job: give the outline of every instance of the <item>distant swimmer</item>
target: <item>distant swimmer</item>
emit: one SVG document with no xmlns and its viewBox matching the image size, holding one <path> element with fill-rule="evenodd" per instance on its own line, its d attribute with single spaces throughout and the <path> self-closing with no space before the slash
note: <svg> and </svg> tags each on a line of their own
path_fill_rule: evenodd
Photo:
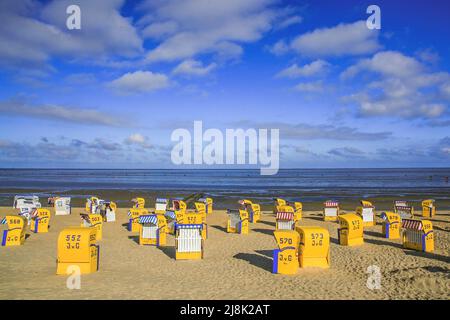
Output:
<svg viewBox="0 0 450 320">
<path fill-rule="evenodd" d="M 450 182 L 449 181 L 449 177 L 447 175 L 445 178 L 446 183 Z"/>
</svg>

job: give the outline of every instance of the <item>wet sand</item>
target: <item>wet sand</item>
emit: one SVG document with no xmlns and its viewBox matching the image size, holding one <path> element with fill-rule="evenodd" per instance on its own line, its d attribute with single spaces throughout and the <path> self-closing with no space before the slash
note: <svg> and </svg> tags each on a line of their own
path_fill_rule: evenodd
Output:
<svg viewBox="0 0 450 320">
<path fill-rule="evenodd" d="M 74 208 L 70 216 L 52 216 L 49 234 L 31 234 L 22 247 L 0 247 L 0 299 L 450 299 L 450 257 L 449 253 L 450 211 L 441 211 L 432 219 L 435 232 L 435 253 L 425 253 L 403 249 L 400 240 L 388 240 L 381 237 L 381 225 L 365 228 L 365 244 L 358 247 L 345 247 L 337 244 L 337 223 L 321 221 L 320 211 L 306 211 L 300 224 L 323 226 L 331 232 L 331 267 L 327 269 L 299 269 L 296 275 L 289 276 L 272 274 L 272 252 L 276 245 L 273 236 L 275 221 L 274 216 L 268 212 L 263 213 L 260 223 L 251 224 L 249 235 L 227 234 L 225 228 L 227 217 L 224 211 L 217 210 L 207 218 L 209 236 L 205 243 L 204 259 L 196 261 L 175 261 L 174 256 L 174 238 L 169 235 L 167 247 L 161 249 L 151 246 L 138 246 L 137 235 L 127 231 L 125 227 L 128 218 L 126 208 L 119 208 L 116 223 L 104 223 L 103 240 L 99 241 L 100 247 L 100 270 L 96 273 L 81 276 L 81 290 L 69 290 L 66 286 L 67 276 L 56 276 L 56 250 L 58 233 L 66 226 L 79 225 L 81 208 Z M 372 264 L 380 267 L 382 273 L 381 290 L 369 290 L 366 285 L 367 278 L 366 269 Z M 2 207 L 0 216 L 15 212 L 12 208 Z"/>
</svg>

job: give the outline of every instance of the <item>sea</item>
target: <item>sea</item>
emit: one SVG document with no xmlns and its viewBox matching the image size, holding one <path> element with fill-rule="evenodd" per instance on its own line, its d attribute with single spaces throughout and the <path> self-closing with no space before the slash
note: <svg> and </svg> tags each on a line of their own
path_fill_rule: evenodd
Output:
<svg viewBox="0 0 450 320">
<path fill-rule="evenodd" d="M 182 169 L 94 169 L 0 169 L 0 205 L 10 204 L 10 197 L 16 194 L 38 194 L 44 196 L 61 193 L 77 197 L 93 194 L 97 191 L 151 192 L 169 194 L 183 194 L 199 192 L 215 197 L 224 198 L 228 197 L 237 198 L 244 196 L 257 198 L 264 202 L 271 201 L 273 197 L 282 196 L 295 200 L 300 199 L 306 202 L 314 202 L 331 199 L 387 198 L 401 198 L 405 197 L 417 200 L 433 197 L 437 200 L 450 200 L 450 168 L 413 168 L 359 169 L 281 169 L 276 175 L 264 176 L 256 169 L 196 169 L 192 170 Z"/>
</svg>

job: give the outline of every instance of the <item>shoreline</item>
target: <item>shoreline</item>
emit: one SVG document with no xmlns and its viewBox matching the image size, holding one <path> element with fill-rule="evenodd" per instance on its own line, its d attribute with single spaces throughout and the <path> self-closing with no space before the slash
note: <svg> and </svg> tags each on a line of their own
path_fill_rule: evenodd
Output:
<svg viewBox="0 0 450 320">
<path fill-rule="evenodd" d="M 353 188 L 349 190 L 344 188 L 320 190 L 306 190 L 281 189 L 258 191 L 219 189 L 215 190 L 189 189 L 180 190 L 164 189 L 157 190 L 147 189 L 131 189 L 127 190 L 119 189 L 67 189 L 63 191 L 47 188 L 38 189 L 34 188 L 0 188 L 0 206 L 12 206 L 14 196 L 24 194 L 36 194 L 41 198 L 41 205 L 45 206 L 47 198 L 51 196 L 72 196 L 72 207 L 83 207 L 87 197 L 94 195 L 116 202 L 119 208 L 127 208 L 131 206 L 131 199 L 138 196 L 144 197 L 151 206 L 157 197 L 167 198 L 186 197 L 194 193 L 209 195 L 214 199 L 214 207 L 218 209 L 236 208 L 238 200 L 246 198 L 260 204 L 263 210 L 272 210 L 273 198 L 278 197 L 291 201 L 302 201 L 305 210 L 321 210 L 325 200 L 338 200 L 342 208 L 348 210 L 353 210 L 360 205 L 359 200 L 367 200 L 372 202 L 378 210 L 392 210 L 394 200 L 404 200 L 417 202 L 416 210 L 421 209 L 420 201 L 427 199 L 434 199 L 438 210 L 450 210 L 450 188 L 398 189 L 386 189 L 368 194 L 363 192 L 359 193 Z"/>
</svg>

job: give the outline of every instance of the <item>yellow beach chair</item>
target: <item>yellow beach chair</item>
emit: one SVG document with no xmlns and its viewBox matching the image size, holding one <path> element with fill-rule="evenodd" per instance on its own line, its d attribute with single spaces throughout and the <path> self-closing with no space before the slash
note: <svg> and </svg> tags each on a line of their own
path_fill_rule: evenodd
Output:
<svg viewBox="0 0 450 320">
<path fill-rule="evenodd" d="M 394 201 L 394 212 L 399 214 L 402 220 L 403 219 L 410 219 L 414 217 L 414 209 L 413 205 L 409 202 L 404 200 L 398 200 Z"/>
<path fill-rule="evenodd" d="M 50 218 L 50 210 L 41 208 L 38 208 L 33 211 L 31 219 L 32 221 L 30 227 L 30 231 L 36 233 L 47 233 L 48 231 L 49 224 Z"/>
<path fill-rule="evenodd" d="M 260 205 L 255 203 L 247 199 L 239 200 L 239 204 L 243 207 L 242 208 L 248 212 L 249 220 L 250 223 L 257 223 L 260 219 L 261 214 Z"/>
<path fill-rule="evenodd" d="M 201 224 L 202 225 L 201 232 L 202 239 L 205 240 L 207 239 L 208 231 L 208 227 L 206 223 L 206 219 L 205 212 L 201 213 L 197 212 L 192 212 L 188 211 L 183 215 L 181 220 L 177 220 L 177 224 L 188 224 L 197 225 Z"/>
<path fill-rule="evenodd" d="M 298 253 L 299 241 L 299 233 L 294 230 L 274 230 L 274 235 L 278 248 L 274 250 L 273 255 L 273 260 L 272 273 L 279 274 L 291 275 L 296 273 L 298 269 L 299 265 Z"/>
<path fill-rule="evenodd" d="M 279 206 L 283 206 L 287 205 L 287 204 L 286 200 L 279 198 L 274 198 L 274 203 L 273 214 L 276 214 L 278 212 L 278 208 Z"/>
<path fill-rule="evenodd" d="M 142 215 L 146 215 L 149 213 L 147 209 L 141 208 L 133 208 L 128 211 L 128 215 L 129 219 L 127 230 L 131 232 L 140 232 L 140 229 L 141 225 L 139 222 L 139 217 Z"/>
<path fill-rule="evenodd" d="M 399 214 L 398 213 L 390 212 L 382 212 L 381 217 L 383 220 L 382 229 L 382 233 L 385 238 L 390 239 L 399 239 L 400 237 L 401 223 L 401 218 Z"/>
<path fill-rule="evenodd" d="M 201 230 L 204 226 L 201 224 L 176 224 L 175 229 L 175 240 L 176 260 L 192 260 L 203 259 L 204 245 L 204 240 L 202 239 Z"/>
<path fill-rule="evenodd" d="M 227 232 L 230 233 L 247 234 L 249 233 L 249 229 L 248 212 L 245 210 L 238 210 L 228 209 L 227 212 L 228 216 L 227 227 Z"/>
<path fill-rule="evenodd" d="M 139 245 L 154 245 L 158 247 L 166 245 L 167 223 L 166 218 L 162 215 L 152 214 L 150 215 L 143 215 L 139 216 L 139 223 L 141 224 L 139 240 Z"/>
<path fill-rule="evenodd" d="M 308 267 L 312 267 L 329 268 L 330 264 L 330 238 L 328 230 L 322 227 L 308 226 L 300 226 L 295 229 L 300 234 L 299 251 L 299 265 L 301 268 Z"/>
<path fill-rule="evenodd" d="M 71 198 L 69 197 L 55 197 L 53 201 L 53 205 L 55 209 L 55 215 L 70 215 L 71 213 Z"/>
<path fill-rule="evenodd" d="M 371 202 L 364 200 L 360 200 L 361 206 L 356 208 L 356 214 L 357 214 L 362 217 L 364 227 L 372 226 L 376 225 L 375 216 L 375 208 Z"/>
<path fill-rule="evenodd" d="M 353 246 L 360 245 L 364 243 L 363 232 L 363 224 L 362 219 L 359 215 L 351 213 L 339 215 L 338 219 L 339 219 L 340 228 L 338 230 L 338 240 L 341 245 L 348 246 Z"/>
<path fill-rule="evenodd" d="M 167 209 L 168 203 L 168 199 L 164 198 L 157 198 L 155 202 L 155 214 L 160 214 L 164 215 Z"/>
<path fill-rule="evenodd" d="M 323 211 L 324 221 L 336 221 L 338 220 L 339 212 L 339 202 L 335 200 L 328 200 L 324 202 L 324 207 Z"/>
<path fill-rule="evenodd" d="M 98 241 L 102 239 L 102 235 L 103 219 L 101 215 L 99 214 L 87 214 L 81 213 L 80 215 L 82 220 L 81 227 L 91 228 L 96 229 L 96 240 Z"/>
<path fill-rule="evenodd" d="M 93 228 L 74 227 L 70 227 L 61 231 L 58 237 L 57 252 L 57 269 L 56 273 L 59 275 L 66 275 L 69 267 L 71 267 L 75 265 L 79 267 L 81 274 L 86 274 L 98 271 L 99 267 L 99 247 L 96 243 L 97 236 L 96 235 L 97 229 Z"/>
<path fill-rule="evenodd" d="M 278 206 L 276 216 L 276 230 L 294 230 L 295 228 L 295 214 L 294 209 L 292 206 L 286 205 L 280 205 L 282 206 Z"/>
<path fill-rule="evenodd" d="M 294 220 L 296 223 L 302 219 L 302 212 L 303 204 L 300 202 L 287 202 L 287 205 L 292 206 L 294 210 Z"/>
<path fill-rule="evenodd" d="M 430 218 L 435 216 L 436 213 L 435 200 L 431 199 L 426 200 L 422 201 L 422 216 Z"/>
<path fill-rule="evenodd" d="M 213 213 L 213 199 L 209 197 L 205 197 L 207 198 L 201 198 L 197 201 L 203 203 L 204 203 L 206 207 L 206 214 L 208 215 Z"/>
<path fill-rule="evenodd" d="M 433 227 L 431 221 L 427 220 L 406 219 L 402 219 L 402 233 L 403 247 L 406 248 L 426 252 L 434 252 L 434 234 Z"/>
<path fill-rule="evenodd" d="M 9 215 L 0 220 L 0 224 L 7 225 L 8 229 L 3 231 L 1 246 L 17 246 L 22 245 L 25 241 L 25 231 L 26 221 L 24 217 L 18 216 Z"/>
<path fill-rule="evenodd" d="M 138 209 L 142 209 L 145 208 L 145 199 L 141 197 L 137 197 L 130 200 L 134 203 L 133 204 L 132 208 Z"/>
</svg>

